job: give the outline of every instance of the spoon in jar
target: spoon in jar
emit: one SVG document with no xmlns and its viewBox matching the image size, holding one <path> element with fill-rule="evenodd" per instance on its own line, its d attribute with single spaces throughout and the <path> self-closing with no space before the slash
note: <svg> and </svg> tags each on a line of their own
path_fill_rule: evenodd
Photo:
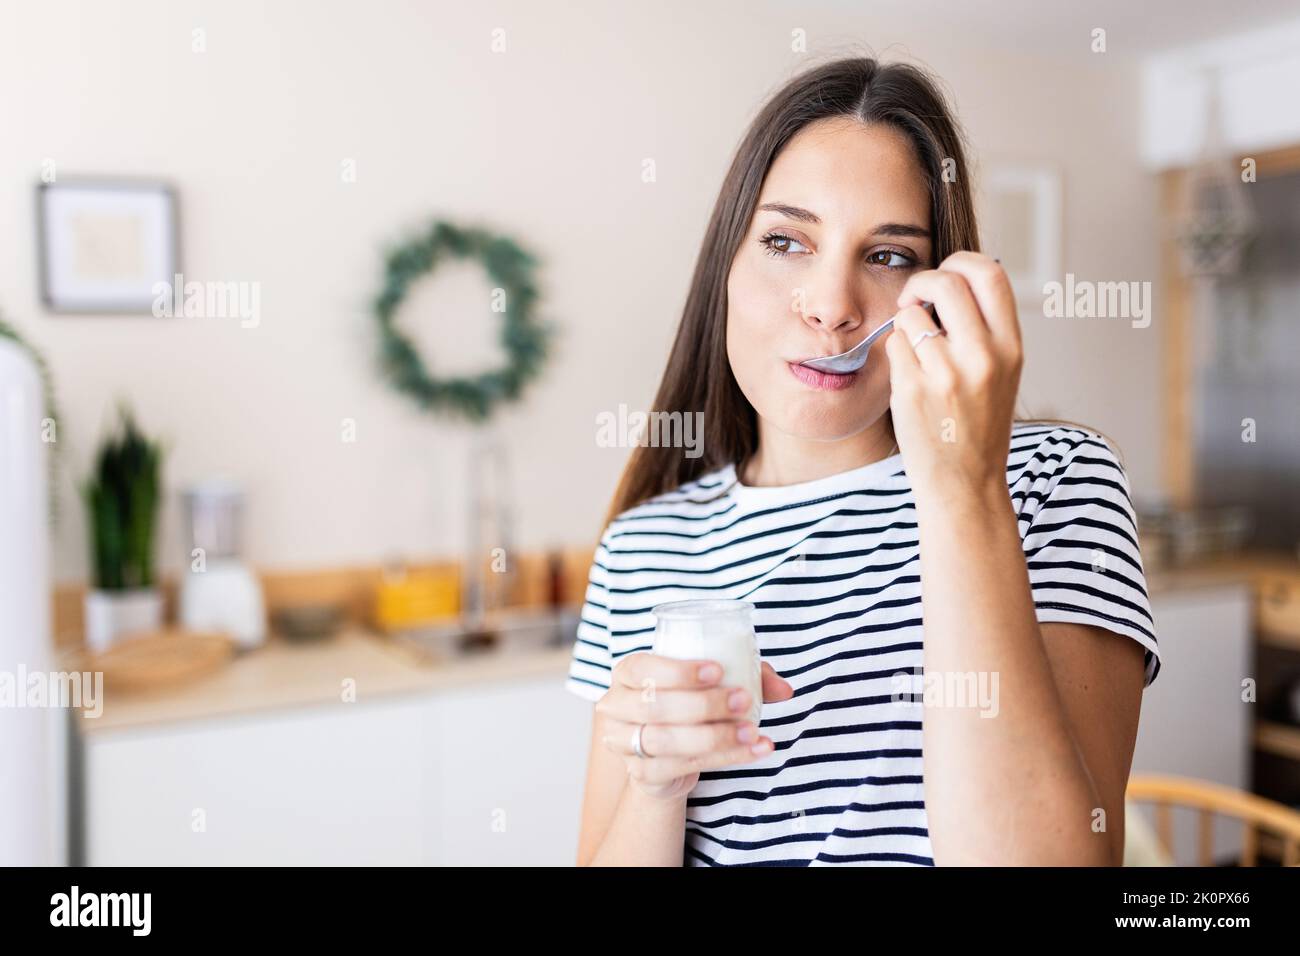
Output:
<svg viewBox="0 0 1300 956">
<path fill-rule="evenodd" d="M 868 335 L 864 340 L 845 352 L 831 356 L 807 360 L 799 364 L 818 371 L 834 374 L 848 374 L 860 370 L 866 363 L 871 345 L 894 327 L 894 319 L 892 317 Z M 934 317 L 934 307 L 932 303 L 922 303 Z"/>
</svg>

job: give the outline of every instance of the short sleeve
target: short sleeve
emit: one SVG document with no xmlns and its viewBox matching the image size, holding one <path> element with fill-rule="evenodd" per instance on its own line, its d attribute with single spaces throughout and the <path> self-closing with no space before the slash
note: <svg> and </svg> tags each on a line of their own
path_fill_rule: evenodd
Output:
<svg viewBox="0 0 1300 956">
<path fill-rule="evenodd" d="M 1160 670 L 1160 655 L 1148 596 L 1128 478 L 1118 458 L 1100 434 L 1060 428 L 1045 438 L 1034 459 L 1040 464 L 1060 459 L 1045 480 L 1034 481 L 1027 496 L 1038 500 L 1023 539 L 1037 620 L 1091 624 L 1133 639 L 1144 647 L 1144 687 L 1151 684 Z"/>
<path fill-rule="evenodd" d="M 584 603 L 581 611 L 569 669 L 565 684 L 565 689 L 592 702 L 598 701 L 609 689 L 612 671 L 609 631 L 609 597 L 607 581 L 609 566 L 609 532 L 607 528 L 596 550 L 590 571 Z"/>
</svg>

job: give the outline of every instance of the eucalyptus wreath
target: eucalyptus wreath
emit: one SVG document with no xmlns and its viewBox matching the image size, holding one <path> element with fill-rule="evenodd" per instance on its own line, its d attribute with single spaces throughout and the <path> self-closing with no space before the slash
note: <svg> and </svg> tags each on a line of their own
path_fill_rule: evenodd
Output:
<svg viewBox="0 0 1300 956">
<path fill-rule="evenodd" d="M 546 358 L 553 330 L 533 316 L 539 296 L 534 278 L 537 260 L 512 240 L 478 228 L 463 228 L 445 221 L 435 221 L 426 231 L 386 254 L 384 284 L 373 305 L 379 328 L 381 368 L 389 382 L 425 410 L 451 413 L 474 423 L 484 422 L 499 405 L 518 399 L 525 384 L 538 375 Z M 501 340 L 507 359 L 503 366 L 474 375 L 442 378 L 432 375 L 409 338 L 398 329 L 394 321 L 411 285 L 431 273 L 448 258 L 477 260 L 486 272 L 503 313 Z"/>
</svg>

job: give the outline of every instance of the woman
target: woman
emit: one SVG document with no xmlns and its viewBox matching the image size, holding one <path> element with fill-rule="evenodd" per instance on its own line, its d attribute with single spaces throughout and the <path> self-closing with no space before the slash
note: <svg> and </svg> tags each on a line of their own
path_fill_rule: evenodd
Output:
<svg viewBox="0 0 1300 956">
<path fill-rule="evenodd" d="M 598 865 L 1119 864 L 1123 846 L 1123 801 L 1143 691 L 1160 665 L 1125 472 L 1103 437 L 1086 427 L 1012 420 L 1023 356 L 1015 300 L 1003 269 L 980 253 L 962 142 L 949 108 L 931 80 L 913 67 L 851 57 L 796 77 L 765 106 L 739 147 L 710 222 L 655 410 L 703 412 L 703 455 L 667 447 L 638 447 L 630 459 L 595 558 L 566 688 L 596 702 L 578 862 Z M 715 667 L 650 654 L 656 603 L 702 597 L 750 601 L 763 660 L 762 726 L 744 721 L 745 693 L 720 684 Z M 896 323 L 860 371 L 843 377 L 812 372 L 798 363 L 846 351 L 892 316 Z"/>
</svg>

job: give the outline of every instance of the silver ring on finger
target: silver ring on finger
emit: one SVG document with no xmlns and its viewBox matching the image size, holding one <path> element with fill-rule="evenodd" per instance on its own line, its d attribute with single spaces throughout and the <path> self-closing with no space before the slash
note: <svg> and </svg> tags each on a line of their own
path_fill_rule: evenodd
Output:
<svg viewBox="0 0 1300 956">
<path fill-rule="evenodd" d="M 638 724 L 632 734 L 632 748 L 635 755 L 640 758 L 645 758 L 649 756 L 644 750 L 642 744 L 642 735 L 646 724 Z"/>
<path fill-rule="evenodd" d="M 921 342 L 931 337 L 939 336 L 944 334 L 946 330 L 940 329 L 924 331 L 918 334 L 911 342 L 912 348 L 915 350 Z"/>
</svg>

